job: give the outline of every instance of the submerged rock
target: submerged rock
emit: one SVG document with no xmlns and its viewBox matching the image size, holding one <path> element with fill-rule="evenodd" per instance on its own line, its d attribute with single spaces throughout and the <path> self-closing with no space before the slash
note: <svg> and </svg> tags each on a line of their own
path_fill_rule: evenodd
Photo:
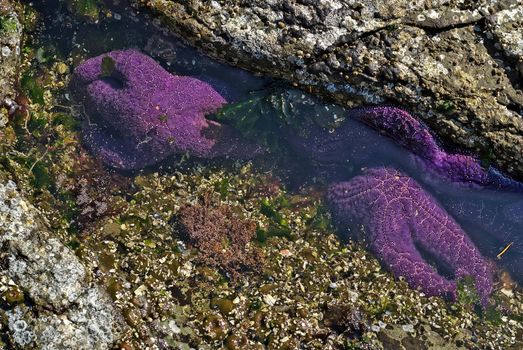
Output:
<svg viewBox="0 0 523 350">
<path fill-rule="evenodd" d="M 222 2 L 159 0 L 155 1 L 133 0 L 137 7 L 150 9 L 167 23 L 171 29 L 211 55 L 248 69 L 295 82 L 304 88 L 319 92 L 345 104 L 376 104 L 393 102 L 411 110 L 444 138 L 493 161 L 504 170 L 519 177 L 523 176 L 523 121 L 522 117 L 523 99 L 520 62 L 523 45 L 519 14 L 521 8 L 518 1 L 488 2 L 481 5 L 438 3 L 427 4 L 397 1 L 393 4 L 370 0 L 358 3 L 348 1 L 294 2 L 283 0 L 270 1 L 254 0 L 247 3 L 238 1 Z"/>
<path fill-rule="evenodd" d="M 5 269 L 0 270 L 0 285 L 15 284 L 25 294 L 25 304 L 19 297 L 8 309 L 0 308 L 0 313 L 7 321 L 7 336 L 13 343 L 22 348 L 63 349 L 109 349 L 120 337 L 122 325 L 121 318 L 104 291 L 90 280 L 86 269 L 71 250 L 67 248 L 49 232 L 36 209 L 24 200 L 18 192 L 15 184 L 2 178 L 0 184 L 0 258 Z"/>
<path fill-rule="evenodd" d="M 367 241 L 380 260 L 396 275 L 403 276 L 412 288 L 421 288 L 426 295 L 447 295 L 456 300 L 456 282 L 442 276 L 424 260 L 418 247 L 434 256 L 438 262 L 449 267 L 456 279 L 472 276 L 475 280 L 483 305 L 488 305 L 488 299 L 493 289 L 492 275 L 489 266 L 476 247 L 456 222 L 440 207 L 437 202 L 412 179 L 394 169 L 378 168 L 369 170 L 348 182 L 335 183 L 330 186 L 328 196 L 336 216 L 345 223 L 364 224 L 368 230 Z"/>
<path fill-rule="evenodd" d="M 121 169 L 139 169 L 158 162 L 171 155 L 187 153 L 192 156 L 208 158 L 227 156 L 246 159 L 261 152 L 260 147 L 241 138 L 231 127 L 206 119 L 205 115 L 215 111 L 226 102 L 211 86 L 195 78 L 172 75 L 151 58 L 135 50 L 116 51 L 87 60 L 75 70 L 71 83 L 71 87 L 77 98 L 85 107 L 90 118 L 84 124 L 84 140 L 93 153 L 98 156 L 109 166 Z"/>
</svg>

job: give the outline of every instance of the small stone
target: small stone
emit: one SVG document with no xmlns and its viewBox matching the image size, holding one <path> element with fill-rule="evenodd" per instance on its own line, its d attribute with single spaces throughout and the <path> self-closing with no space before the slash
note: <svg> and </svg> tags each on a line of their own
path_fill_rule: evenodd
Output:
<svg viewBox="0 0 523 350">
<path fill-rule="evenodd" d="M 179 328 L 174 320 L 170 320 L 172 321 L 169 321 L 169 327 L 174 334 L 179 334 L 181 331 L 181 329 Z"/>
<path fill-rule="evenodd" d="M 271 295 L 269 294 L 267 294 L 263 296 L 263 300 L 266 304 L 270 306 L 274 306 L 277 301 L 277 299 Z"/>
<path fill-rule="evenodd" d="M 402 327 L 403 331 L 408 332 L 414 332 L 414 326 L 412 324 L 408 324 L 406 325 L 402 325 Z"/>
<path fill-rule="evenodd" d="M 14 286 L 10 286 L 8 290 L 4 292 L 3 296 L 7 303 L 13 305 L 11 304 L 16 304 L 20 303 L 24 301 L 24 295 L 23 293 L 18 287 Z"/>
<path fill-rule="evenodd" d="M 281 256 L 287 257 L 292 256 L 292 252 L 288 249 L 283 249 L 279 252 Z"/>
<path fill-rule="evenodd" d="M 134 292 L 135 295 L 138 296 L 143 295 L 145 292 L 147 288 L 145 285 L 142 285 L 138 287 Z"/>
<path fill-rule="evenodd" d="M 65 63 L 61 62 L 56 65 L 56 71 L 60 74 L 64 74 L 68 72 L 68 67 Z"/>
<path fill-rule="evenodd" d="M 1 52 L 2 56 L 7 57 L 11 54 L 11 49 L 9 47 L 5 46 L 3 48 L 2 46 Z"/>
</svg>

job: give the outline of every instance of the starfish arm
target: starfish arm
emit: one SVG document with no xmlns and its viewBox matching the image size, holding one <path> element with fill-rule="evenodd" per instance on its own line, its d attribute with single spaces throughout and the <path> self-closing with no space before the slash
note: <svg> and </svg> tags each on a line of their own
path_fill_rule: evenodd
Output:
<svg viewBox="0 0 523 350">
<path fill-rule="evenodd" d="M 141 144 L 135 144 L 129 141 L 126 137 L 122 137 L 117 134 L 110 133 L 107 129 L 98 127 L 97 125 L 85 125 L 82 136 L 84 143 L 94 156 L 99 158 L 107 165 L 115 169 L 128 170 L 136 170 L 160 161 L 168 156 L 168 154 L 159 153 L 151 149 L 146 140 Z"/>
<path fill-rule="evenodd" d="M 482 298 L 483 303 L 486 304 L 491 293 L 493 285 L 490 268 L 474 244 L 452 217 L 446 212 L 427 194 L 418 186 L 410 185 L 409 197 L 413 199 L 409 202 L 409 210 L 412 214 L 411 221 L 414 242 L 452 269 L 457 279 L 466 276 L 473 276 L 476 281 L 476 287 Z"/>
<path fill-rule="evenodd" d="M 454 299 L 456 286 L 454 281 L 451 281 L 438 274 L 434 267 L 427 263 L 420 254 L 411 237 L 411 229 L 406 219 L 402 216 L 400 212 L 394 210 L 390 211 L 384 208 L 382 211 L 378 210 L 377 215 L 374 216 L 369 228 L 373 230 L 375 238 L 371 240 L 369 245 L 371 249 L 382 263 L 395 275 L 404 277 L 411 288 L 420 289 L 428 296 L 445 296 Z M 398 219 L 391 222 L 390 217 L 392 214 Z"/>
<path fill-rule="evenodd" d="M 413 179 L 393 169 L 378 168 L 369 170 L 348 182 L 334 184 L 329 189 L 328 198 L 335 215 L 343 221 L 355 221 L 364 225 L 367 230 L 367 238 L 372 249 L 383 263 L 398 276 L 404 276 L 412 287 L 421 289 L 428 295 L 449 295 L 455 298 L 455 281 L 449 280 L 438 274 L 422 257 L 418 250 L 418 246 L 430 253 L 441 263 L 447 264 L 454 272 L 457 278 L 469 275 L 476 279 L 476 286 L 485 306 L 492 291 L 492 280 L 490 268 L 477 249 L 464 232 L 430 195 L 423 190 Z"/>
<path fill-rule="evenodd" d="M 408 149 L 425 158 L 431 159 L 435 153 L 439 151 L 439 147 L 434 138 L 426 127 L 422 123 L 407 112 L 397 107 L 369 107 L 367 108 L 358 108 L 349 111 L 349 117 L 355 118 L 390 137 Z"/>
</svg>

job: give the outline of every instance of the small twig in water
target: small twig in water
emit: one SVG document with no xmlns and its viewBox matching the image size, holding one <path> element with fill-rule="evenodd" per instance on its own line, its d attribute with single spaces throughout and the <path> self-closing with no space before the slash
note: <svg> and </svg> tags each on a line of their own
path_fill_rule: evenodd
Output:
<svg viewBox="0 0 523 350">
<path fill-rule="evenodd" d="M 32 165 L 29 170 L 31 172 L 32 172 L 37 163 L 44 159 L 44 158 L 47 154 L 49 150 L 48 147 L 43 154 L 42 156 L 37 159 L 36 160 Z"/>
</svg>

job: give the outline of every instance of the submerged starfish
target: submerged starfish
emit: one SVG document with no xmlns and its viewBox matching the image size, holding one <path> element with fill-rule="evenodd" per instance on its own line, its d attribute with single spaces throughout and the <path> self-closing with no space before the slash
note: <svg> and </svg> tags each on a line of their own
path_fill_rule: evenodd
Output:
<svg viewBox="0 0 523 350">
<path fill-rule="evenodd" d="M 263 151 L 259 146 L 242 138 L 230 127 L 206 119 L 205 115 L 215 111 L 226 102 L 212 87 L 194 78 L 171 75 L 152 59 L 134 50 L 113 52 L 87 60 L 75 70 L 71 84 L 72 91 L 85 107 L 90 118 L 84 124 L 83 136 L 87 146 L 109 166 L 122 169 L 138 169 L 155 163 L 175 153 L 186 153 L 200 157 L 230 156 L 236 158 L 250 158 Z M 442 277 L 423 259 L 417 249 L 416 244 L 450 266 L 457 278 L 472 274 L 485 304 L 492 289 L 490 272 L 484 260 L 467 236 L 445 211 L 411 179 L 394 170 L 379 167 L 349 181 L 332 185 L 328 195 L 334 211 L 342 221 L 354 221 L 365 224 L 368 228 L 371 247 L 382 261 L 397 275 L 404 276 L 413 287 L 420 287 L 429 295 L 447 294 L 455 298 L 456 282 Z M 398 108 L 386 107 L 372 107 L 349 110 L 348 114 L 378 129 L 415 153 L 427 169 L 451 181 L 510 187 L 515 185 L 498 173 L 487 171 L 472 157 L 448 154 L 441 149 L 426 128 L 408 113 Z M 300 136 L 291 142 L 298 151 L 325 164 L 334 163 L 347 158 L 346 145 L 350 145 L 350 128 L 344 127 L 333 133 L 313 128 L 305 137 Z"/>
<path fill-rule="evenodd" d="M 335 183 L 330 186 L 328 196 L 335 216 L 344 223 L 362 223 L 366 228 L 370 247 L 378 257 L 395 275 L 404 276 L 411 287 L 420 288 L 428 295 L 446 295 L 456 299 L 456 279 L 466 276 L 472 276 L 475 280 L 477 289 L 485 306 L 488 302 L 488 298 L 493 288 L 491 273 L 488 265 L 477 249 L 455 221 L 414 180 L 395 170 L 386 168 L 371 169 L 347 182 Z M 453 271 L 455 279 L 448 279 L 440 275 L 421 255 L 418 247 L 429 253 Z"/>
<path fill-rule="evenodd" d="M 444 178 L 454 183 L 464 183 L 510 190 L 519 192 L 523 192 L 523 184 L 507 177 L 493 167 L 484 168 L 476 158 L 462 154 L 455 154 L 444 151 L 438 144 L 428 128 L 406 111 L 396 107 L 368 107 L 349 110 L 348 115 L 361 121 L 392 138 L 397 142 L 411 151 L 419 157 L 420 164 L 429 172 L 435 173 L 440 177 Z"/>
<path fill-rule="evenodd" d="M 122 169 L 138 169 L 158 162 L 175 153 L 186 153 L 198 157 L 211 158 L 221 156 L 230 156 L 236 158 L 249 158 L 261 152 L 261 148 L 255 144 L 242 139 L 236 131 L 230 127 L 208 120 L 204 116 L 217 110 L 227 102 L 211 86 L 195 78 L 172 75 L 151 58 L 135 50 L 111 52 L 88 60 L 76 68 L 71 83 L 71 88 L 76 98 L 82 102 L 90 119 L 86 121 L 82 132 L 87 146 L 109 166 Z"/>
</svg>

